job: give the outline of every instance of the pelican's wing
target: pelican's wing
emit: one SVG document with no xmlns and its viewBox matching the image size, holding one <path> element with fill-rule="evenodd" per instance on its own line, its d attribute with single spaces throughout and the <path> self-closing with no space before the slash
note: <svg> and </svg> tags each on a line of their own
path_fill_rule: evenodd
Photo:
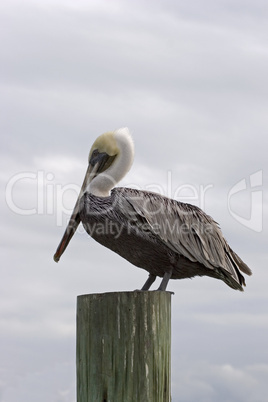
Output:
<svg viewBox="0 0 268 402">
<path fill-rule="evenodd" d="M 218 224 L 198 207 L 173 200 L 155 193 L 125 188 L 118 188 L 115 190 L 121 194 L 117 198 L 121 205 L 120 210 L 127 218 L 138 226 L 140 230 L 149 230 L 157 236 L 172 250 L 186 257 L 193 262 L 200 262 L 209 269 L 222 268 L 229 272 L 239 282 L 240 274 L 238 269 L 250 275 L 251 271 L 245 263 L 233 252 L 224 238 Z"/>
</svg>

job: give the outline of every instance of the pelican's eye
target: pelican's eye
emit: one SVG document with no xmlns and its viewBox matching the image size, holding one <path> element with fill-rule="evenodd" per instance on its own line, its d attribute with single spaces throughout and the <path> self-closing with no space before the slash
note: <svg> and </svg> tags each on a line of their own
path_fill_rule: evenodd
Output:
<svg viewBox="0 0 268 402">
<path fill-rule="evenodd" d="M 96 149 L 94 149 L 94 150 L 90 156 L 89 157 L 89 161 L 87 161 L 91 164 L 90 165 L 94 166 L 97 161 L 99 153 L 100 152 Z"/>
<path fill-rule="evenodd" d="M 96 166 L 94 165 L 98 164 L 97 172 L 100 173 L 106 170 L 110 167 L 114 160 L 116 156 L 117 155 L 111 156 L 109 155 L 105 152 L 99 152 L 96 148 L 92 153 L 90 158 L 89 160 L 89 164 L 93 166 Z"/>
</svg>

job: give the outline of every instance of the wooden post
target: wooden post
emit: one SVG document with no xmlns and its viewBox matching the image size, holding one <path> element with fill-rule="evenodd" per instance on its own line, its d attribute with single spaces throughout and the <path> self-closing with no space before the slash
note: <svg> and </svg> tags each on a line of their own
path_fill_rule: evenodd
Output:
<svg viewBox="0 0 268 402">
<path fill-rule="evenodd" d="M 170 402 L 170 371 L 171 323 L 171 293 L 160 291 L 136 291 L 132 292 L 122 292 L 84 295 L 77 297 L 77 402 Z"/>
</svg>

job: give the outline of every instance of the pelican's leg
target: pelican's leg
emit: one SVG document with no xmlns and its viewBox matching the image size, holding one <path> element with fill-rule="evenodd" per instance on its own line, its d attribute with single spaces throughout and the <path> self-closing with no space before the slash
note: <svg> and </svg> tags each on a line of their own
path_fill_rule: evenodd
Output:
<svg viewBox="0 0 268 402">
<path fill-rule="evenodd" d="M 141 290 L 149 290 L 150 286 L 152 285 L 156 278 L 156 276 L 150 273 L 149 276 Z"/>
<path fill-rule="evenodd" d="M 169 281 L 172 275 L 172 270 L 173 272 L 172 268 L 170 271 L 165 272 L 164 276 L 162 280 L 158 289 L 158 290 L 163 291 L 165 291 L 167 287 Z"/>
</svg>

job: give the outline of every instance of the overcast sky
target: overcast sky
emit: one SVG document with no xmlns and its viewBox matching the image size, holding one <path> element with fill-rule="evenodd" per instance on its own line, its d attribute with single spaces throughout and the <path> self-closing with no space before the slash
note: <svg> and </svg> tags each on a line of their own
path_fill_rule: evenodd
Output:
<svg viewBox="0 0 268 402">
<path fill-rule="evenodd" d="M 1 207 L 2 223 L 0 301 L 0 402 L 75 402 L 75 344 L 76 296 L 80 294 L 132 290 L 142 287 L 147 274 L 98 244 L 79 229 L 58 265 L 52 258 L 64 230 L 87 166 L 88 153 L 95 138 L 106 131 L 128 126 L 134 138 L 136 153 L 134 166 L 121 184 L 157 191 L 177 199 L 199 205 L 219 223 L 229 244 L 252 269 L 253 277 L 246 277 L 247 287 L 243 293 L 230 289 L 223 282 L 207 278 L 169 282 L 168 290 L 175 292 L 172 301 L 172 402 L 267 402 L 268 354 L 267 341 L 268 319 L 267 221 L 268 77 L 268 4 L 266 0 L 113 1 L 57 0 L 2 0 L 0 4 L 1 57 L 1 186 L 2 190 Z"/>
</svg>

